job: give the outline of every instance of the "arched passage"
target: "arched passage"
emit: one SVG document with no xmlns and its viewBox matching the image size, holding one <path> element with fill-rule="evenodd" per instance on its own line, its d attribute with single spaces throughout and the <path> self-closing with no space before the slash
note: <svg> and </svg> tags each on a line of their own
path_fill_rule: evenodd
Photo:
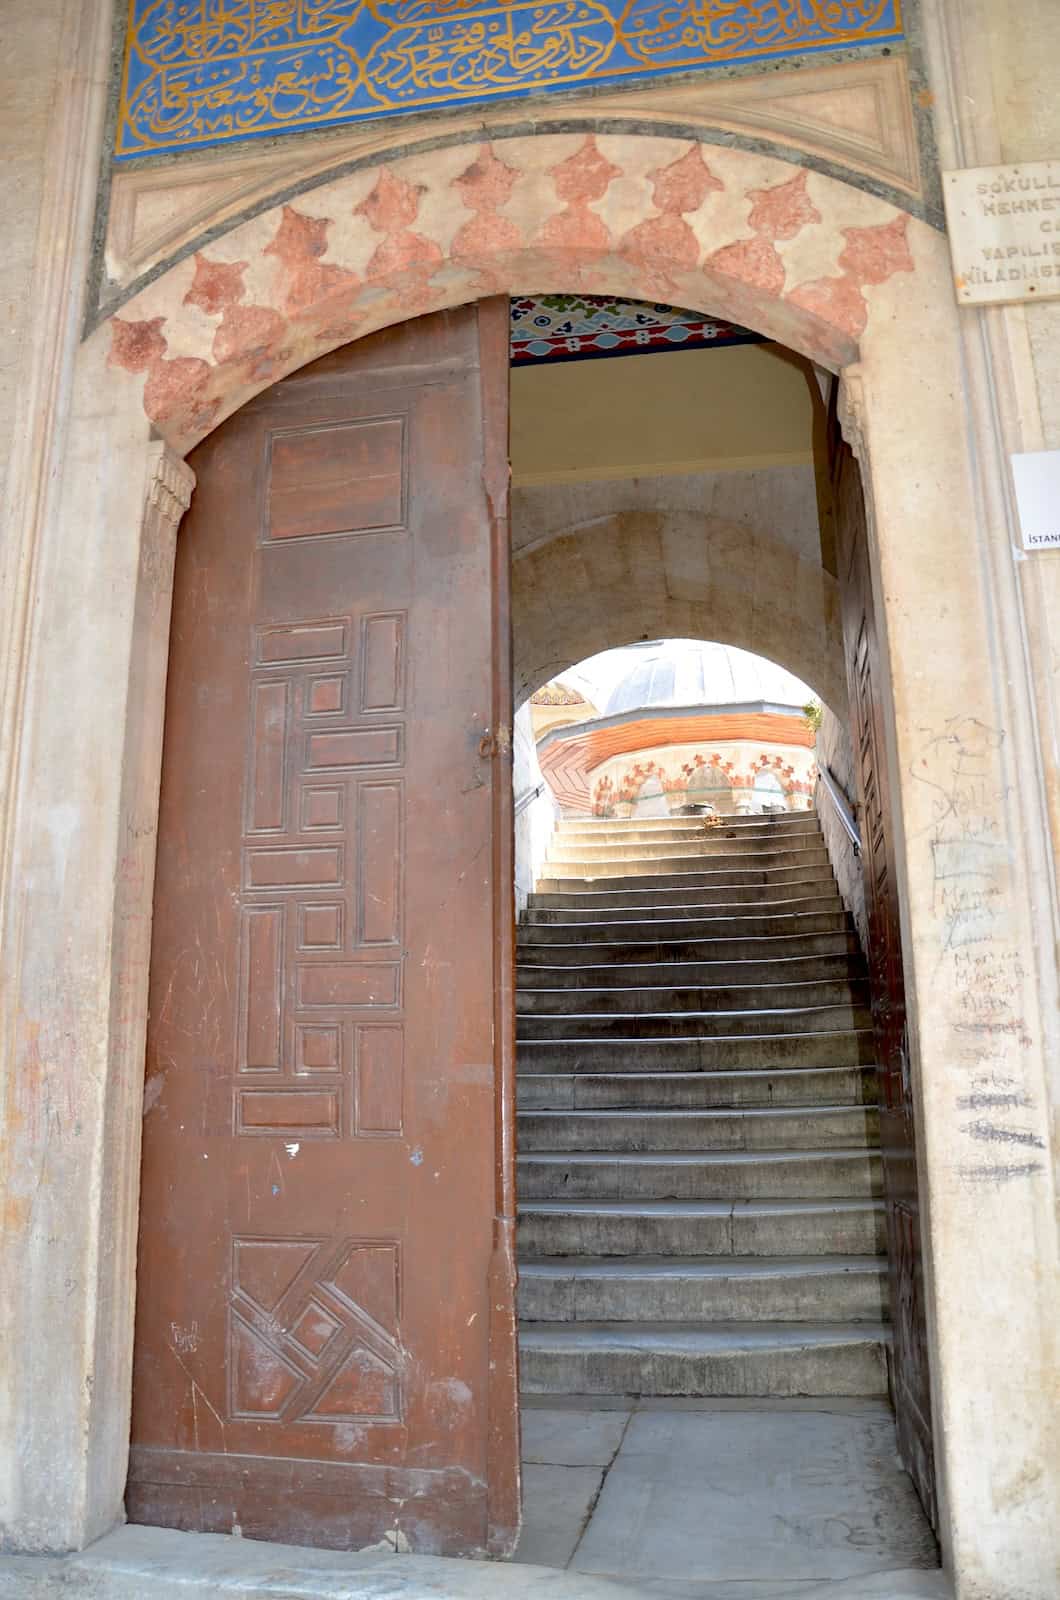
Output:
<svg viewBox="0 0 1060 1600">
<path fill-rule="evenodd" d="M 913 1073 L 924 1116 L 937 1403 L 943 1419 L 944 1543 L 969 1584 L 1028 1559 L 1048 1521 L 1049 1476 L 1019 1494 L 1001 1536 L 992 1520 L 995 1483 L 1026 1484 L 1026 1462 L 1052 1459 L 1037 1395 L 1049 1380 L 1043 1329 L 1055 1324 L 1032 1246 L 1047 1204 L 1037 1166 L 1016 1186 L 991 1178 L 997 1154 L 959 1111 L 978 1062 L 956 948 L 934 877 L 941 793 L 952 793 L 955 740 L 974 729 L 976 827 L 1003 847 L 973 868 L 992 916 L 988 956 L 1002 1022 L 991 1024 L 991 1072 L 1012 1074 L 1028 1141 L 1048 1138 L 1040 993 L 1020 953 L 1032 947 L 1034 788 L 1017 784 L 1018 759 L 1033 761 L 1019 685 L 1023 662 L 1010 589 L 997 609 L 995 532 L 978 496 L 973 445 L 951 416 L 967 381 L 944 239 L 876 197 L 772 158 L 670 137 L 579 133 L 500 140 L 478 152 L 445 147 L 323 185 L 216 238 L 196 258 L 171 268 L 85 341 L 72 374 L 66 418 L 77 439 L 53 488 L 45 589 L 80 597 L 76 627 L 68 606 L 41 604 L 26 692 L 29 715 L 20 817 L 49 818 L 56 794 L 91 795 L 91 824 L 64 831 L 61 853 L 43 823 L 19 824 L 12 861 L 13 878 L 84 912 L 57 942 L 47 918 L 26 925 L 17 956 L 30 996 L 65 995 L 62 1025 L 28 1025 L 27 1114 L 14 1132 L 13 1161 L 43 1176 L 40 1130 L 57 1106 L 76 1108 L 77 1145 L 47 1146 L 64 1182 L 38 1185 L 39 1204 L 18 1211 L 12 1247 L 26 1251 L 11 1372 L 27 1436 L 44 1442 L 18 1513 L 27 1539 L 72 1546 L 104 1533 L 120 1513 L 128 1403 L 145 971 L 166 627 L 166 566 L 188 481 L 176 457 L 275 377 L 372 328 L 489 293 L 586 290 L 669 300 L 735 318 L 846 375 L 848 429 L 870 470 L 876 581 L 884 601 L 896 717 L 890 724 L 903 837 L 911 979 L 921 1036 Z M 36 1334 L 54 1322 L 54 1283 L 65 1272 L 85 1289 L 70 1313 L 71 1345 L 61 1372 L 34 1359 Z M 967 831 L 941 839 L 955 855 L 973 850 Z M 953 573 L 964 574 L 960 607 L 950 603 Z M 67 1457 L 58 1480 L 51 1473 L 60 1440 Z M 971 1403 L 979 1385 L 992 1401 L 986 1411 Z M 1013 1358 L 999 1371 L 994 1354 L 1003 1344 Z M 990 1292 L 1000 1273 L 1011 1293 Z"/>
<path fill-rule="evenodd" d="M 700 638 L 735 645 L 777 661 L 813 688 L 839 716 L 845 715 L 847 699 L 836 582 L 820 565 L 800 556 L 779 539 L 748 527 L 661 507 L 657 513 L 623 512 L 564 531 L 515 560 L 513 571 L 514 682 L 517 703 L 560 672 L 594 653 L 641 638 Z"/>
</svg>

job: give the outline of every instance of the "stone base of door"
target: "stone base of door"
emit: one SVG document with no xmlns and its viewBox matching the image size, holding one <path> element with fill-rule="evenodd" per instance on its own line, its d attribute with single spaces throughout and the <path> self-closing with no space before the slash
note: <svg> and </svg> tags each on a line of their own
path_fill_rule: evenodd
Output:
<svg viewBox="0 0 1060 1600">
<path fill-rule="evenodd" d="M 545 1567 L 474 1562 L 375 1551 L 350 1554 L 128 1524 L 112 1532 L 84 1551 L 64 1557 L 0 1557 L 0 1600 L 53 1600 L 75 1594 L 90 1600 L 192 1600 L 197 1596 L 243 1600 L 265 1595 L 270 1600 L 422 1600 L 535 1600 L 546 1591 L 550 1600 L 631 1600 L 634 1595 L 660 1600 L 690 1594 L 693 1586 L 660 1582 L 633 1585 Z M 747 1600 L 795 1600 L 951 1600 L 953 1591 L 944 1573 L 912 1570 L 885 1572 L 834 1582 L 695 1584 L 696 1600 Z"/>
</svg>

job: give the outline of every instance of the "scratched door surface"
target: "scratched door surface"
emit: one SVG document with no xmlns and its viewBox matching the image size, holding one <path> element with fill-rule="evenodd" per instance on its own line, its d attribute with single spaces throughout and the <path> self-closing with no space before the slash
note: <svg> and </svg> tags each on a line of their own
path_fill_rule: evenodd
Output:
<svg viewBox="0 0 1060 1600">
<path fill-rule="evenodd" d="M 518 1489 L 511 1201 L 512 950 L 507 497 L 507 301 L 425 318 L 359 342 L 284 380 L 222 425 L 193 455 L 199 486 L 179 539 L 156 887 L 146 1091 L 129 1516 L 139 1522 L 347 1549 L 378 1542 L 454 1555 L 506 1550 L 516 1532 Z"/>
<path fill-rule="evenodd" d="M 881 696 L 884 672 L 872 590 L 864 494 L 857 460 L 840 434 L 833 415 L 831 429 L 832 478 L 846 663 L 856 764 L 863 868 L 870 937 L 868 960 L 878 1071 L 893 1334 L 890 1376 L 901 1454 L 932 1522 L 937 1524 L 914 1113 L 910 1075 L 893 818 Z"/>
</svg>

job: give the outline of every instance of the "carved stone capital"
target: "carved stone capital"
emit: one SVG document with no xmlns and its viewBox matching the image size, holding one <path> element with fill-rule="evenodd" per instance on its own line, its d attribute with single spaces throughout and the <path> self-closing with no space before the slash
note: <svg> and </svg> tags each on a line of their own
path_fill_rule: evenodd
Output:
<svg viewBox="0 0 1060 1600">
<path fill-rule="evenodd" d="M 862 369 L 856 364 L 843 369 L 840 375 L 837 403 L 837 414 L 843 437 L 850 446 L 864 472 L 867 468 L 866 403 Z"/>
<path fill-rule="evenodd" d="M 194 472 L 179 454 L 162 440 L 149 446 L 146 479 L 144 515 L 141 535 L 140 562 L 141 581 L 152 596 L 168 595 L 171 588 L 177 529 L 189 505 L 196 480 Z"/>
<path fill-rule="evenodd" d="M 196 480 L 194 473 L 185 460 L 163 441 L 158 441 L 149 447 L 146 500 L 148 511 L 154 511 L 160 519 L 170 524 L 174 533 L 189 505 Z"/>
</svg>

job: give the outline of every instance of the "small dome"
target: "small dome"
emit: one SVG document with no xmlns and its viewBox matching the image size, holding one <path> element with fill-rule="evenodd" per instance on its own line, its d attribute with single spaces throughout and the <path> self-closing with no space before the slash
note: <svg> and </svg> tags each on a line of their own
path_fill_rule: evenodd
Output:
<svg viewBox="0 0 1060 1600">
<path fill-rule="evenodd" d="M 652 707 L 677 706 L 682 707 L 768 704 L 797 711 L 813 697 L 811 690 L 787 671 L 762 657 L 737 648 L 716 643 L 678 640 L 631 646 L 625 651 L 631 666 L 614 686 L 606 703 L 606 716 Z"/>
</svg>

